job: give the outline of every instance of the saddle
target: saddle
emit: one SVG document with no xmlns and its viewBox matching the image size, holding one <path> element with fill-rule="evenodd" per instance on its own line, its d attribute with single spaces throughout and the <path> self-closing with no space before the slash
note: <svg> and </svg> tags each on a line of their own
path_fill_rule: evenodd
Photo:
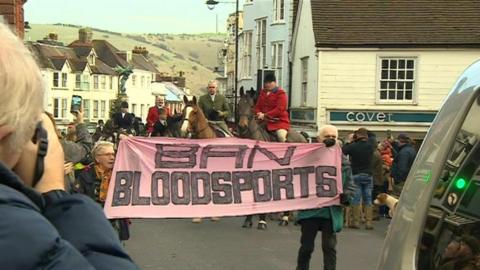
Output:
<svg viewBox="0 0 480 270">
<path fill-rule="evenodd" d="M 228 137 L 234 137 L 232 133 L 229 131 L 224 129 L 218 124 L 222 122 L 223 121 L 209 121 L 209 123 L 210 127 L 214 130 L 216 137 L 221 137 L 219 138 Z"/>
<path fill-rule="evenodd" d="M 272 142 L 278 142 L 278 138 L 275 131 L 267 131 L 265 128 L 267 135 L 268 133 L 269 139 L 269 141 Z"/>
</svg>

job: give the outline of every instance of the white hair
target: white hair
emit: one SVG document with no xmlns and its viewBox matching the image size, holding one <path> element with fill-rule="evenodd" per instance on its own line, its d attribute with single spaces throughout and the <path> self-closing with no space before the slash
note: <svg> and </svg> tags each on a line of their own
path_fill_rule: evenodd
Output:
<svg viewBox="0 0 480 270">
<path fill-rule="evenodd" d="M 216 80 L 210 80 L 208 83 L 208 85 L 213 85 L 218 86 L 218 81 Z"/>
<path fill-rule="evenodd" d="M 14 128 L 14 132 L 8 139 L 7 144 L 11 151 L 21 151 L 24 145 L 32 136 L 36 124 L 40 119 L 40 115 L 42 111 L 44 90 L 43 89 L 42 76 L 40 70 L 31 54 L 27 49 L 19 38 L 13 34 L 11 30 L 4 24 L 0 22 L 0 90 L 2 94 L 0 101 L 0 125 L 8 125 Z"/>
<path fill-rule="evenodd" d="M 333 130 L 334 131 L 337 138 L 338 138 L 338 131 L 337 127 L 336 127 L 332 125 L 324 125 L 319 128 L 318 135 L 316 135 L 320 138 L 323 138 L 325 131 L 329 130 Z"/>
<path fill-rule="evenodd" d="M 106 141 L 100 141 L 96 142 L 91 152 L 92 152 L 92 156 L 96 164 L 96 158 L 100 150 L 101 150 L 107 147 L 111 147 L 114 148 L 114 144 L 110 142 Z"/>
</svg>

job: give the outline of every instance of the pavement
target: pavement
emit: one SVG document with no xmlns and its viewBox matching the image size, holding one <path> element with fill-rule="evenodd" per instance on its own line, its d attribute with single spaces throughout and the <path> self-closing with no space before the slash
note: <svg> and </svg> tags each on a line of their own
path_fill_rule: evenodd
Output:
<svg viewBox="0 0 480 270">
<path fill-rule="evenodd" d="M 286 227 L 279 227 L 276 221 L 269 221 L 267 231 L 256 230 L 256 218 L 252 228 L 240 228 L 244 218 L 238 217 L 232 218 L 223 218 L 217 223 L 205 218 L 201 224 L 193 224 L 190 219 L 155 219 L 133 220 L 131 228 L 131 239 L 125 242 L 126 249 L 142 270 L 202 270 L 206 269 L 215 270 L 248 270 L 252 269 L 273 270 L 295 269 L 300 236 L 300 227 L 292 224 Z M 375 221 L 375 229 L 371 231 L 346 229 L 338 234 L 337 257 L 337 269 L 372 270 L 376 267 L 388 225 L 388 220 Z M 321 236 L 317 235 L 315 250 L 310 265 L 310 269 L 323 269 L 321 246 Z"/>
</svg>

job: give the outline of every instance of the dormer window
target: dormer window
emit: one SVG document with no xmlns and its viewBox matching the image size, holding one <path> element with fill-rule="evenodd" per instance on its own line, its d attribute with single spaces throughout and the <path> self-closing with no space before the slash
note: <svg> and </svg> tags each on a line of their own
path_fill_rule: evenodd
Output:
<svg viewBox="0 0 480 270">
<path fill-rule="evenodd" d="M 94 53 L 93 52 L 89 54 L 88 59 L 88 64 L 92 66 L 96 65 L 95 64 L 95 58 L 96 58 Z"/>
</svg>

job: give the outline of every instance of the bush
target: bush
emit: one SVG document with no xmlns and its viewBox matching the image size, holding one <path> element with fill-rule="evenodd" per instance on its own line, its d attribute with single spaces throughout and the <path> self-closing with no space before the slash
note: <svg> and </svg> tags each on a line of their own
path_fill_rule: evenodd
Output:
<svg viewBox="0 0 480 270">
<path fill-rule="evenodd" d="M 199 58 L 199 54 L 196 52 L 191 52 L 193 51 L 189 52 L 189 56 L 190 56 L 195 59 L 198 59 Z"/>
<path fill-rule="evenodd" d="M 154 46 L 169 52 L 173 52 L 172 51 L 166 44 L 162 43 L 157 43 L 152 46 Z"/>
<path fill-rule="evenodd" d="M 181 60 L 185 60 L 185 57 L 182 55 L 178 53 L 175 53 L 175 54 L 174 58 L 181 59 Z"/>
</svg>

